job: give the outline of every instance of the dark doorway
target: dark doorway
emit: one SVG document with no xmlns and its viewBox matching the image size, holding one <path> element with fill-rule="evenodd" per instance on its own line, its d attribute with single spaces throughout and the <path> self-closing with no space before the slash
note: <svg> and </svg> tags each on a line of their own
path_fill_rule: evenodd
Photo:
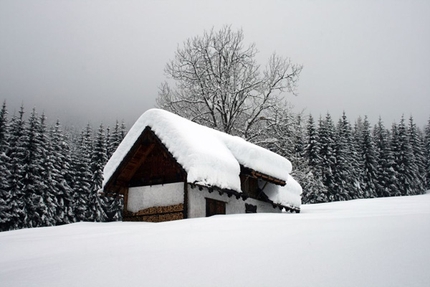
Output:
<svg viewBox="0 0 430 287">
<path fill-rule="evenodd" d="M 245 212 L 248 213 L 257 213 L 257 206 L 255 205 L 249 204 L 245 204 Z"/>
</svg>

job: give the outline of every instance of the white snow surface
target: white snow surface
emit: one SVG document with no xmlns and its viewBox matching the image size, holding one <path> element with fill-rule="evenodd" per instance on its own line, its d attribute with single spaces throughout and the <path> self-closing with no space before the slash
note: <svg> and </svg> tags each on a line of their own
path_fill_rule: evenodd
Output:
<svg viewBox="0 0 430 287">
<path fill-rule="evenodd" d="M 187 182 L 229 189 L 241 192 L 239 175 L 240 171 L 240 163 L 244 166 L 276 178 L 287 181 L 292 168 L 290 161 L 275 153 L 248 142 L 241 138 L 233 136 L 202 126 L 169 112 L 159 109 L 150 109 L 143 114 L 132 127 L 104 168 L 104 186 L 143 131 L 146 126 L 150 127 L 185 170 L 188 175 Z"/>
<path fill-rule="evenodd" d="M 27 229 L 0 233 L 0 286 L 17 287 L 42 286 L 46 287 L 99 286 L 187 286 L 256 286 L 330 287 L 334 286 L 351 287 L 373 286 L 384 287 L 430 287 L 430 274 L 428 266 L 430 258 L 430 194 L 416 196 L 359 200 L 311 205 L 302 205 L 301 214 L 254 214 L 226 215 L 159 223 L 126 222 L 108 223 L 79 223 L 55 227 Z"/>
<path fill-rule="evenodd" d="M 289 174 L 286 183 L 286 185 L 282 187 L 271 183 L 267 183 L 267 184 L 264 188 L 264 192 L 269 198 L 272 202 L 278 203 L 284 206 L 293 207 L 300 207 L 301 201 L 302 188 L 298 182 Z M 265 185 L 260 182 L 259 184 L 261 188 Z"/>
</svg>

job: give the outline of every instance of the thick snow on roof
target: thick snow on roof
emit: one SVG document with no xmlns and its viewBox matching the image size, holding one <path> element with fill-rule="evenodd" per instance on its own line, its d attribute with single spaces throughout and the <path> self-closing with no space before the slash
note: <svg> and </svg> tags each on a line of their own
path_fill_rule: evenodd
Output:
<svg viewBox="0 0 430 287">
<path fill-rule="evenodd" d="M 149 126 L 187 173 L 187 182 L 196 183 L 230 189 L 241 192 L 240 181 L 240 165 L 244 166 L 265 174 L 289 182 L 292 178 L 288 175 L 292 168 L 290 161 L 268 150 L 248 142 L 241 138 L 229 135 L 200 125 L 161 109 L 150 109 L 138 119 L 106 165 L 104 171 L 104 185 L 108 181 L 145 128 Z"/>
<path fill-rule="evenodd" d="M 298 182 L 289 174 L 285 186 L 281 186 L 270 183 L 264 186 L 264 184 L 260 183 L 260 186 L 271 201 L 288 207 L 300 207 L 301 201 L 302 188 Z"/>
</svg>

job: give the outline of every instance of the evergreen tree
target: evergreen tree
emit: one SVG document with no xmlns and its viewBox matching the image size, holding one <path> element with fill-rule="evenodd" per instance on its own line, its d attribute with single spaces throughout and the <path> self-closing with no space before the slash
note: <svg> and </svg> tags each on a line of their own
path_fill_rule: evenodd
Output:
<svg viewBox="0 0 430 287">
<path fill-rule="evenodd" d="M 123 203 L 122 197 L 118 194 L 110 194 L 102 197 L 101 196 L 101 200 L 104 212 L 106 216 L 105 221 L 118 221 L 122 219 L 122 215 Z M 106 135 L 107 143 L 106 149 L 107 151 L 107 159 L 109 159 L 115 151 L 125 136 L 126 134 L 126 129 L 123 121 L 120 125 L 117 119 L 113 132 L 110 134 L 108 130 Z"/>
<path fill-rule="evenodd" d="M 394 163 L 393 167 L 396 178 L 396 182 L 395 184 L 397 188 L 395 192 L 394 196 L 401 196 L 403 192 L 403 186 L 400 179 L 402 176 L 402 174 L 400 174 L 401 170 L 400 166 L 398 166 L 398 164 L 400 160 L 401 146 L 399 134 L 398 127 L 396 123 L 392 123 L 391 134 L 391 144 L 390 142 L 391 150 L 393 155 Z"/>
<path fill-rule="evenodd" d="M 127 129 L 125 124 L 124 121 L 122 121 L 120 126 L 119 135 L 119 141 L 118 141 L 119 143 L 124 139 L 127 134 Z"/>
<path fill-rule="evenodd" d="M 320 191 L 325 190 L 325 189 L 321 182 L 321 178 L 317 179 L 313 173 L 308 163 L 306 156 L 306 148 L 308 145 L 305 138 L 305 133 L 303 129 L 303 123 L 302 118 L 300 114 L 298 114 L 295 119 L 294 131 L 293 134 L 294 136 L 292 145 L 293 145 L 292 155 L 290 159 L 292 163 L 293 167 L 292 175 L 301 185 L 303 190 L 302 199 L 302 203 L 311 203 L 318 202 L 318 198 Z"/>
<path fill-rule="evenodd" d="M 322 172 L 322 183 L 327 187 L 328 193 L 328 201 L 335 201 L 339 199 L 336 193 L 334 172 L 336 164 L 336 159 L 335 154 L 336 150 L 335 141 L 335 131 L 333 122 L 329 113 L 324 120 L 320 117 L 318 136 L 319 134 L 320 153 L 321 161 L 320 168 Z"/>
<path fill-rule="evenodd" d="M 4 102 L 0 111 L 0 152 L 6 152 L 8 148 L 8 144 L 9 130 L 7 115 L 8 114 L 6 106 L 6 102 Z"/>
<path fill-rule="evenodd" d="M 53 215 L 55 224 L 58 225 L 70 223 L 74 222 L 73 201 L 72 190 L 69 183 L 71 182 L 70 160 L 70 150 L 62 132 L 60 123 L 57 119 L 56 125 L 50 130 L 50 147 L 46 162 L 47 167 L 46 170 L 48 171 L 44 178 L 49 179 L 48 184 L 49 194 L 53 195 L 53 200 L 56 204 L 55 214 Z"/>
<path fill-rule="evenodd" d="M 106 148 L 106 156 L 108 160 L 112 154 L 115 150 L 111 147 L 111 141 L 113 137 L 113 135 L 111 133 L 109 125 L 106 129 L 105 139 L 106 143 L 105 142 Z"/>
<path fill-rule="evenodd" d="M 13 218 L 12 217 L 11 211 L 8 205 L 11 197 L 9 184 L 7 179 L 11 176 L 8 167 L 9 159 L 3 151 L 0 154 L 0 231 L 4 231 L 9 230 L 9 227 L 12 223 Z"/>
<path fill-rule="evenodd" d="M 337 194 L 338 200 L 348 200 L 356 197 L 357 189 L 359 185 L 359 181 L 357 178 L 358 173 L 356 169 L 358 165 L 355 156 L 355 148 L 353 144 L 352 133 L 352 128 L 344 112 L 342 117 L 339 121 L 337 127 L 337 139 L 335 145 L 335 149 L 336 163 L 334 171 L 334 175 L 336 184 L 335 189 L 335 194 Z"/>
<path fill-rule="evenodd" d="M 304 157 L 311 169 L 315 171 L 319 171 L 321 161 L 319 139 L 318 134 L 313 117 L 309 115 L 306 132 L 307 143 L 304 150 Z M 318 174 L 320 172 L 313 172 Z"/>
<path fill-rule="evenodd" d="M 99 192 L 102 186 L 103 182 L 103 168 L 107 161 L 107 158 L 105 132 L 103 126 L 104 125 L 100 125 L 94 145 L 91 156 L 91 167 L 92 179 L 90 189 L 90 193 L 88 214 L 87 218 L 91 221 L 104 221 L 106 215 L 103 211 L 103 204 L 100 199 Z"/>
<path fill-rule="evenodd" d="M 376 168 L 377 164 L 374 144 L 373 139 L 371 135 L 370 124 L 366 116 L 363 123 L 362 130 L 361 139 L 360 143 L 361 147 L 360 149 L 361 153 L 363 184 L 363 189 L 365 198 L 371 198 L 376 197 L 376 192 L 377 172 Z"/>
<path fill-rule="evenodd" d="M 309 166 L 305 166 L 302 170 L 293 170 L 292 175 L 300 184 L 302 188 L 303 192 L 302 197 L 302 203 L 307 204 L 327 202 L 327 188 L 323 184 L 321 178 L 313 172 Z"/>
<path fill-rule="evenodd" d="M 399 125 L 395 128 L 393 128 L 393 139 L 392 143 L 395 162 L 395 166 L 398 184 L 401 195 L 411 195 L 415 194 L 416 188 L 415 176 L 414 175 L 416 171 L 416 167 L 414 167 L 414 159 L 413 150 L 409 138 L 407 129 L 405 123 L 404 117 L 402 117 Z"/>
<path fill-rule="evenodd" d="M 306 142 L 303 153 L 304 163 L 305 161 L 305 167 L 301 173 L 294 173 L 294 175 L 299 176 L 299 181 L 302 186 L 303 191 L 302 198 L 302 203 L 316 203 L 327 202 L 327 189 L 322 182 L 320 150 L 319 139 L 318 134 L 313 117 L 309 115 L 306 128 L 306 137 L 305 135 Z"/>
<path fill-rule="evenodd" d="M 44 173 L 46 173 L 44 161 L 47 153 L 46 148 L 46 129 L 44 125 L 37 116 L 35 109 L 33 109 L 28 121 L 27 127 L 25 131 L 25 141 L 24 145 L 25 153 L 25 157 L 23 161 L 23 166 L 24 174 L 22 190 L 24 194 L 25 203 L 28 219 L 26 223 L 26 227 L 33 227 L 53 225 L 52 218 L 52 209 L 54 208 L 52 205 L 51 198 L 46 198 L 46 186 L 44 178 Z"/>
<path fill-rule="evenodd" d="M 422 135 L 413 120 L 413 118 L 411 115 L 409 122 L 408 133 L 410 144 L 412 148 L 413 154 L 413 161 L 412 165 L 414 174 L 413 175 L 415 182 L 415 194 L 421 194 L 425 192 L 426 180 L 425 172 L 426 168 L 425 165 L 424 142 Z"/>
<path fill-rule="evenodd" d="M 12 220 L 12 216 L 11 211 L 8 205 L 11 196 L 10 193 L 10 188 L 8 180 L 10 176 L 10 169 L 9 164 L 10 160 L 6 153 L 8 151 L 9 145 L 8 139 L 9 137 L 9 128 L 7 118 L 7 113 L 6 104 L 4 101 L 2 108 L 0 112 L 0 231 L 8 230 Z"/>
<path fill-rule="evenodd" d="M 350 183 L 352 185 L 350 193 L 351 198 L 354 199 L 362 197 L 364 193 L 362 187 L 363 180 L 361 174 L 361 165 L 359 161 L 360 160 L 359 147 L 359 142 L 355 139 L 354 135 L 354 131 L 350 123 L 345 118 L 343 121 L 343 125 L 344 129 L 343 133 L 346 140 L 348 146 L 350 147 L 348 152 L 350 168 L 351 168 L 350 173 L 351 174 Z"/>
<path fill-rule="evenodd" d="M 9 142 L 12 143 L 10 146 L 7 154 L 10 160 L 9 168 L 11 169 L 8 178 L 8 185 L 10 189 L 9 197 L 7 198 L 8 214 L 10 214 L 9 220 L 4 229 L 9 230 L 20 229 L 26 226 L 27 222 L 27 213 L 23 190 L 24 169 L 23 165 L 26 155 L 26 148 L 25 143 L 26 143 L 24 127 L 24 121 L 23 117 L 24 113 L 24 109 L 22 105 L 19 112 L 19 115 L 14 115 L 11 121 Z"/>
<path fill-rule="evenodd" d="M 364 152 L 362 143 L 363 127 L 364 125 L 363 120 L 360 115 L 356 121 L 354 127 L 352 136 L 353 138 L 353 145 L 355 148 L 355 156 L 357 164 L 355 172 L 356 172 L 356 177 L 358 181 L 358 191 L 355 198 L 366 198 L 365 190 L 364 167 L 362 157 Z"/>
<path fill-rule="evenodd" d="M 126 134 L 126 128 L 124 122 L 120 123 L 122 124 L 120 125 L 117 119 L 114 130 L 113 129 L 112 133 L 107 132 L 107 158 L 109 159 L 111 156 L 115 151 L 125 136 Z"/>
<path fill-rule="evenodd" d="M 424 154 L 425 158 L 424 161 L 425 165 L 426 185 L 426 189 L 429 190 L 430 190 L 430 117 L 427 125 L 426 125 L 424 133 L 424 143 L 425 141 L 424 150 Z"/>
<path fill-rule="evenodd" d="M 77 147 L 72 157 L 72 161 L 73 179 L 72 183 L 73 195 L 73 212 L 75 216 L 75 222 L 84 221 L 88 220 L 88 214 L 89 212 L 88 207 L 92 181 L 91 164 L 92 142 L 92 131 L 90 125 L 88 124 L 85 130 L 81 134 Z"/>
<path fill-rule="evenodd" d="M 40 151 L 42 156 L 40 160 L 41 174 L 41 179 L 38 184 L 38 188 L 42 195 L 43 201 L 45 208 L 44 221 L 38 226 L 49 226 L 56 225 L 58 221 L 57 213 L 62 208 L 62 204 L 59 200 L 55 186 L 55 178 L 52 174 L 58 172 L 55 168 L 55 163 L 57 159 L 52 155 L 53 146 L 50 137 L 46 123 L 46 118 L 43 113 L 39 121 L 39 140 L 41 147 Z"/>
<path fill-rule="evenodd" d="M 397 185 L 396 174 L 394 166 L 394 156 L 391 149 L 389 133 L 385 127 L 380 117 L 378 123 L 374 129 L 375 153 L 377 157 L 377 170 L 376 193 L 378 197 L 383 197 L 394 196 L 398 195 L 399 190 Z"/>
</svg>

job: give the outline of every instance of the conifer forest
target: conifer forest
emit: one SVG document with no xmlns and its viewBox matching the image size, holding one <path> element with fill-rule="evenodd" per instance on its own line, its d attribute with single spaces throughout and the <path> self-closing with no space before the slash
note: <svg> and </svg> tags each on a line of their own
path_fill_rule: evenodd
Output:
<svg viewBox="0 0 430 287">
<path fill-rule="evenodd" d="M 45 114 L 40 115 L 33 109 L 27 118 L 23 108 L 9 119 L 6 104 L 3 104 L 0 114 L 0 231 L 34 227 L 59 225 L 82 221 L 113 221 L 121 219 L 121 198 L 99 196 L 98 192 L 101 187 L 103 179 L 103 168 L 108 159 L 126 134 L 125 125 L 117 122 L 113 129 L 101 125 L 95 130 L 89 125 L 80 132 L 63 130 L 59 121 L 52 126 L 47 126 Z"/>
<path fill-rule="evenodd" d="M 53 226 L 82 221 L 121 221 L 122 197 L 105 197 L 100 192 L 103 180 L 103 167 L 127 132 L 125 125 L 117 121 L 114 127 L 101 126 L 93 127 L 88 124 L 83 130 L 79 131 L 62 127 L 59 121 L 51 125 L 47 123 L 47 117 L 34 109 L 27 113 L 23 107 L 10 117 L 5 102 L 0 111 L 0 231 L 46 226 Z M 365 116 L 350 122 L 345 113 L 337 122 L 329 113 L 316 119 L 311 115 L 296 114 L 291 112 L 275 124 L 262 131 L 261 140 L 256 143 L 289 159 L 293 165 L 293 175 L 303 188 L 302 203 L 317 203 L 365 198 L 413 195 L 421 194 L 430 189 L 430 120 L 424 128 L 417 127 L 412 117 L 402 119 L 398 122 L 386 127 L 381 119 L 373 126 Z"/>
</svg>

